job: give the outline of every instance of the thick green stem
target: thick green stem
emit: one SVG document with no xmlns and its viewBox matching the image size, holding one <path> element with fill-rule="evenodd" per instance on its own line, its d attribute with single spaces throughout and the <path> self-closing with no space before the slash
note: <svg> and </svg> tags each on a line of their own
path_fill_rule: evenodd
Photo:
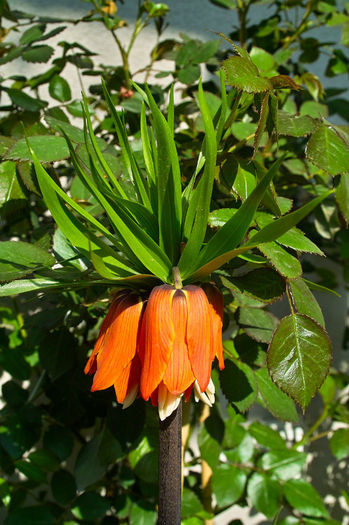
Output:
<svg viewBox="0 0 349 525">
<path fill-rule="evenodd" d="M 180 525 L 181 519 L 181 466 L 182 436 L 181 432 L 182 428 L 182 402 L 179 407 L 167 418 L 163 421 L 159 420 L 159 496 L 158 519 L 158 525 Z"/>
</svg>

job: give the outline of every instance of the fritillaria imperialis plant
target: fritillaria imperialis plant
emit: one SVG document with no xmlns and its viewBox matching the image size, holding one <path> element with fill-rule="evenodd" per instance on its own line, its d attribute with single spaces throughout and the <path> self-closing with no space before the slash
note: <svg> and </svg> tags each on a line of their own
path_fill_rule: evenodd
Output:
<svg viewBox="0 0 349 525">
<path fill-rule="evenodd" d="M 69 240 L 79 256 L 90 261 L 90 267 L 69 281 L 65 278 L 64 266 L 42 272 L 38 269 L 36 278 L 3 285 L 3 295 L 16 291 L 79 288 L 99 284 L 117 289 L 84 372 L 93 375 L 92 391 L 114 387 L 117 401 L 126 408 L 138 396 L 158 407 L 160 422 L 159 523 L 180 523 L 181 464 L 180 449 L 181 399 L 188 401 L 191 394 L 210 405 L 214 402 L 214 387 L 211 377 L 212 363 L 217 356 L 220 370 L 224 368 L 222 341 L 223 297 L 214 279 L 225 276 L 223 265 L 240 256 L 252 262 L 259 260 L 253 250 L 268 245 L 290 230 L 331 193 L 323 193 L 297 210 L 281 215 L 272 182 L 285 158 L 281 153 L 275 162 L 265 170 L 256 164 L 256 184 L 240 206 L 234 209 L 222 227 L 213 233 L 208 231 L 213 186 L 217 172 L 217 149 L 233 119 L 242 94 L 235 90 L 236 104 L 228 111 L 225 81 L 221 73 L 221 106 L 212 119 L 201 81 L 198 87 L 198 102 L 206 134 L 192 179 L 182 188 L 181 170 L 174 138 L 174 97 L 171 89 L 167 118 L 160 111 L 150 90 L 133 85 L 143 99 L 140 127 L 142 151 L 136 154 L 129 141 L 123 115 L 115 108 L 110 94 L 103 83 L 104 96 L 114 124 L 122 154 L 123 167 L 134 190 L 129 193 L 108 164 L 93 130 L 87 100 L 83 100 L 85 155 L 75 149 L 62 124 L 61 131 L 67 141 L 73 166 L 81 182 L 93 196 L 99 208 L 98 214 L 92 214 L 63 190 L 38 161 L 31 139 L 27 139 L 42 196 L 60 230 Z M 291 315 L 285 319 L 279 334 L 280 359 L 275 357 L 276 342 L 270 350 L 268 363 L 274 380 L 304 408 L 324 380 L 330 359 L 326 348 L 318 376 L 310 381 L 308 363 L 300 371 L 296 340 L 291 356 L 283 345 L 291 322 L 303 335 L 306 344 L 315 332 L 320 344 L 327 336 L 313 320 L 297 312 L 290 299 Z M 266 108 L 275 85 L 264 82 L 266 90 L 255 147 L 255 154 L 267 120 Z M 254 220 L 260 204 L 274 213 L 270 220 Z M 102 213 L 109 221 L 108 226 L 96 217 Z M 249 61 L 245 52 L 241 60 Z"/>
</svg>

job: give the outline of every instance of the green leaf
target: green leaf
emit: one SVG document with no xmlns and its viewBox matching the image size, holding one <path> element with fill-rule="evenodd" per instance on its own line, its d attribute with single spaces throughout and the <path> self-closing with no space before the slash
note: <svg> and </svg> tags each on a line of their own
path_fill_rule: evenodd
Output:
<svg viewBox="0 0 349 525">
<path fill-rule="evenodd" d="M 282 110 L 278 112 L 278 131 L 279 135 L 286 135 L 296 137 L 303 137 L 308 135 L 312 133 L 316 127 L 317 121 L 311 117 L 307 115 L 300 116 L 292 115 Z"/>
<path fill-rule="evenodd" d="M 59 459 L 55 454 L 50 451 L 41 448 L 33 451 L 29 454 L 28 459 L 34 464 L 40 468 L 47 471 L 53 471 L 58 469 L 60 463 Z"/>
<path fill-rule="evenodd" d="M 147 95 L 153 119 L 153 126 L 156 134 L 157 148 L 157 162 L 158 211 L 159 233 L 160 246 L 168 255 L 170 260 L 175 264 L 178 262 L 180 241 L 181 239 L 182 205 L 181 198 L 182 198 L 180 169 L 176 147 L 169 125 L 157 106 L 155 100 L 147 87 Z"/>
<path fill-rule="evenodd" d="M 349 160 L 349 138 L 342 132 L 332 126 L 320 125 L 312 135 L 307 145 L 306 152 L 307 159 L 316 166 L 328 172 L 333 176 L 348 172 Z"/>
<path fill-rule="evenodd" d="M 37 24 L 30 27 L 25 31 L 24 31 L 19 40 L 20 44 L 25 45 L 31 44 L 31 43 L 40 39 L 44 33 L 46 28 L 46 24 Z"/>
<path fill-rule="evenodd" d="M 228 464 L 221 464 L 214 470 L 212 478 L 213 489 L 217 502 L 218 507 L 223 507 L 231 505 L 240 499 L 244 491 L 247 478 L 247 476 L 244 471 Z"/>
<path fill-rule="evenodd" d="M 58 75 L 54 75 L 51 79 L 49 83 L 49 93 L 51 97 L 61 102 L 68 102 L 71 98 L 71 92 L 70 87 L 67 81 L 62 77 Z"/>
<path fill-rule="evenodd" d="M 248 482 L 247 491 L 248 496 L 252 504 L 258 511 L 263 513 L 266 516 L 271 519 L 275 516 L 281 504 L 281 499 L 283 491 L 279 482 L 268 477 L 263 474 L 256 472 L 251 477 Z"/>
<path fill-rule="evenodd" d="M 51 488 L 52 494 L 56 501 L 60 504 L 65 506 L 71 502 L 75 498 L 76 494 L 76 485 L 75 480 L 71 473 L 65 470 L 59 470 L 53 474 L 51 481 Z"/>
<path fill-rule="evenodd" d="M 299 404 L 304 410 L 323 382 L 328 372 L 331 360 L 331 343 L 326 332 L 320 325 L 310 318 L 302 314 L 292 314 L 282 319 L 269 346 L 267 362 L 271 377 L 276 384 Z"/>
<path fill-rule="evenodd" d="M 279 479 L 284 480 L 288 480 L 300 475 L 306 463 L 307 457 L 306 453 L 286 449 L 282 450 L 272 451 L 264 454 L 257 464 L 268 471 Z"/>
<path fill-rule="evenodd" d="M 69 139 L 66 136 L 74 164 L 78 174 L 105 210 L 113 226 L 122 238 L 124 243 L 148 269 L 162 280 L 166 282 L 171 271 L 171 263 L 166 254 L 162 251 L 158 245 L 144 230 L 144 228 L 137 224 L 132 219 L 124 210 L 122 205 L 125 201 L 122 199 L 115 199 L 119 205 L 117 213 L 109 202 L 86 175 L 80 167 Z M 140 204 L 137 208 L 139 214 Z M 143 220 L 146 217 L 143 212 Z"/>
<path fill-rule="evenodd" d="M 10 512 L 3 525 L 23 525 L 24 523 L 27 525 L 52 525 L 56 523 L 56 519 L 51 513 L 47 506 L 32 506 L 28 507 L 16 508 Z"/>
<path fill-rule="evenodd" d="M 259 342 L 269 343 L 272 337 L 274 330 L 278 327 L 279 320 L 271 313 L 261 309 L 244 307 L 239 309 L 239 323 L 247 334 L 253 339 Z"/>
<path fill-rule="evenodd" d="M 223 62 L 222 67 L 225 73 L 225 78 L 226 84 L 230 85 L 237 89 L 250 93 L 256 93 L 268 91 L 272 90 L 272 85 L 269 79 L 259 75 L 258 68 L 253 63 L 246 51 L 243 55 L 239 47 L 234 45 L 234 50 L 241 56 L 231 56 Z"/>
<path fill-rule="evenodd" d="M 204 171 L 200 180 L 191 198 L 186 218 L 186 223 L 188 217 L 193 217 L 193 223 L 188 240 L 180 259 L 178 266 L 184 277 L 189 274 L 195 266 L 206 231 L 211 199 L 215 171 L 217 150 L 216 145 L 216 138 L 212 120 L 208 108 L 201 82 L 200 81 L 198 95 L 201 113 L 204 121 L 205 129 L 205 161 Z"/>
<path fill-rule="evenodd" d="M 249 433 L 255 438 L 258 443 L 267 448 L 278 449 L 283 449 L 287 446 L 285 442 L 278 432 L 267 426 L 256 421 L 251 424 L 248 428 Z"/>
<path fill-rule="evenodd" d="M 253 159 L 257 152 L 263 134 L 265 130 L 269 113 L 269 92 L 266 92 L 261 104 L 259 118 L 257 128 L 255 133 L 254 142 L 254 148 Z"/>
<path fill-rule="evenodd" d="M 325 324 L 321 309 L 315 298 L 302 278 L 289 281 L 290 291 L 296 308 L 299 313 L 304 314 L 314 319 L 324 328 Z"/>
<path fill-rule="evenodd" d="M 270 268 L 261 268 L 259 269 L 253 270 L 241 276 L 231 277 L 223 281 L 226 287 L 228 287 L 234 295 L 234 290 L 264 303 L 271 303 L 280 298 L 285 293 L 285 280 L 276 272 Z"/>
<path fill-rule="evenodd" d="M 336 200 L 340 211 L 347 225 L 348 225 L 349 221 L 349 173 L 343 173 L 340 177 L 340 179 L 335 191 L 336 196 Z"/>
<path fill-rule="evenodd" d="M 43 438 L 43 444 L 46 449 L 52 452 L 63 461 L 67 459 L 71 453 L 73 449 L 74 443 L 74 439 L 73 435 L 70 430 L 64 427 L 53 425 L 51 425 L 46 431 Z"/>
<path fill-rule="evenodd" d="M 37 278 L 33 279 L 27 279 L 21 280 L 21 279 L 4 284 L 0 286 L 0 297 L 6 297 L 32 291 L 39 291 L 44 289 L 55 288 L 65 285 L 61 283 L 61 282 L 43 278 Z"/>
<path fill-rule="evenodd" d="M 348 456 L 349 454 L 349 428 L 340 428 L 334 432 L 330 440 L 330 447 L 332 452 L 337 459 L 340 460 Z"/>
<path fill-rule="evenodd" d="M 324 255 L 322 251 L 309 239 L 306 237 L 302 231 L 296 228 L 291 228 L 289 231 L 282 235 L 277 239 L 277 242 L 289 248 L 291 248 L 297 251 L 317 254 L 318 255 Z"/>
<path fill-rule="evenodd" d="M 191 84 L 195 83 L 200 77 L 201 69 L 200 71 L 200 66 L 196 64 L 189 64 L 179 70 L 177 76 L 178 80 L 184 84 L 190 85 Z"/>
<path fill-rule="evenodd" d="M 69 197 L 65 193 L 51 178 L 38 161 L 36 155 L 32 152 L 34 164 L 39 184 L 45 200 L 55 220 L 60 228 L 63 232 L 77 248 L 87 255 L 89 254 L 91 246 L 94 251 L 97 250 L 97 254 L 108 259 L 103 260 L 120 275 L 124 277 L 136 272 L 131 268 L 125 264 L 119 254 L 93 233 L 90 229 L 77 219 L 64 203 L 66 203 L 81 216 L 92 226 L 99 231 L 116 246 L 118 247 L 118 243 L 113 235 L 98 221 L 90 214 Z"/>
<path fill-rule="evenodd" d="M 257 381 L 260 394 L 264 405 L 276 418 L 286 421 L 298 422 L 298 417 L 295 405 L 291 398 L 289 397 L 276 386 L 272 381 L 266 368 L 261 368 L 255 374 Z"/>
<path fill-rule="evenodd" d="M 201 503 L 199 499 L 193 491 L 188 489 L 189 488 L 184 488 L 183 490 L 181 514 L 182 518 L 191 517 L 195 516 L 195 515 L 203 512 L 203 508 Z"/>
<path fill-rule="evenodd" d="M 270 242 L 268 243 L 263 243 L 258 246 L 259 251 L 269 260 L 272 265 L 279 273 L 285 277 L 290 278 L 295 278 L 299 277 L 302 273 L 302 268 L 300 263 L 298 259 L 293 256 L 275 242 Z"/>
<path fill-rule="evenodd" d="M 19 459 L 15 461 L 15 467 L 30 480 L 40 484 L 42 483 L 46 483 L 46 475 L 38 466 L 33 463 L 26 460 Z"/>
<path fill-rule="evenodd" d="M 16 170 L 16 163 L 9 161 L 3 161 L 0 165 L 0 206 L 1 214 L 6 215 L 6 212 L 10 213 L 10 212 L 15 210 L 23 204 L 24 206 L 26 202 L 26 197 L 19 180 Z"/>
<path fill-rule="evenodd" d="M 127 135 L 125 125 L 119 116 L 114 106 L 109 93 L 103 81 L 102 80 L 102 85 L 105 97 L 111 113 L 121 147 L 123 160 L 130 178 L 134 183 L 139 197 L 142 203 L 147 207 L 151 209 L 149 198 L 146 188 L 146 184 L 142 177 L 130 146 Z M 86 98 L 84 100 L 85 111 L 91 140 L 92 140 L 94 136 L 92 130 L 90 119 L 87 113 L 88 109 Z M 108 174 L 120 193 L 121 197 L 125 198 L 126 196 L 119 186 L 115 182 L 115 177 L 110 177 L 109 170 Z M 100 161 L 102 161 L 97 151 L 93 140 L 93 142 L 95 151 Z"/>
<path fill-rule="evenodd" d="M 276 173 L 284 158 L 282 157 L 275 162 L 268 172 L 233 216 L 210 240 L 202 251 L 196 270 L 192 278 L 197 278 L 210 273 L 229 260 L 235 255 L 234 249 L 244 237 L 253 219 L 258 206 L 273 177 Z"/>
<path fill-rule="evenodd" d="M 221 445 L 218 440 L 213 437 L 208 430 L 206 422 L 205 420 L 205 424 L 201 424 L 198 435 L 198 444 L 200 451 L 201 459 L 206 461 L 213 470 L 217 465 L 221 451 Z"/>
<path fill-rule="evenodd" d="M 226 360 L 224 370 L 222 370 L 220 376 L 221 388 L 228 401 L 237 407 L 239 411 L 246 412 L 256 399 L 257 395 L 257 384 L 254 373 L 250 367 L 247 364 L 236 361 Z"/>
<path fill-rule="evenodd" d="M 93 484 L 102 478 L 107 469 L 107 465 L 103 464 L 100 459 L 100 448 L 103 436 L 101 432 L 98 435 L 94 437 L 85 445 L 81 449 L 76 461 L 75 468 L 75 477 L 78 490 L 83 490 L 88 486 Z"/>
<path fill-rule="evenodd" d="M 72 509 L 73 514 L 79 519 L 96 520 L 105 516 L 106 512 L 110 509 L 111 504 L 109 500 L 103 497 L 99 494 L 95 492 L 86 492 L 77 498 Z"/>
<path fill-rule="evenodd" d="M 43 367 L 47 372 L 52 381 L 54 381 L 74 366 L 74 356 L 71 352 L 71 348 L 74 343 L 74 339 L 71 333 L 64 327 L 62 327 L 58 334 L 55 332 L 48 332 L 44 337 L 39 347 L 39 353 L 40 361 Z"/>
<path fill-rule="evenodd" d="M 294 508 L 307 515 L 318 517 L 328 517 L 328 513 L 323 504 L 322 498 L 311 484 L 303 480 L 291 479 L 284 484 L 284 494 L 286 499 Z"/>
<path fill-rule="evenodd" d="M 30 136 L 30 145 L 36 154 L 40 162 L 52 162 L 65 159 L 69 156 L 69 151 L 63 137 L 48 135 L 42 136 Z M 17 141 L 6 153 L 4 158 L 17 161 L 32 161 L 31 153 L 24 138 Z"/>
<path fill-rule="evenodd" d="M 132 506 L 130 514 L 130 525 L 153 525 L 156 521 L 156 512 L 154 509 L 152 504 L 146 501 L 138 500 L 136 505 L 135 502 Z"/>
<path fill-rule="evenodd" d="M 329 191 L 315 198 L 300 208 L 278 219 L 262 228 L 257 234 L 253 235 L 246 244 L 241 248 L 245 250 L 249 247 L 254 247 L 266 242 L 270 242 L 275 240 L 295 226 L 299 222 L 307 215 L 327 197 L 333 192 Z"/>
<path fill-rule="evenodd" d="M 34 245 L 20 241 L 5 241 L 0 243 L 0 281 L 6 281 L 18 278 L 30 273 L 39 267 L 45 266 L 50 267 L 56 262 L 53 256 L 35 245 Z"/>
<path fill-rule="evenodd" d="M 24 49 L 21 55 L 24 61 L 32 63 L 46 63 L 51 57 L 54 51 L 53 47 L 46 45 L 37 45 L 35 46 L 31 46 Z"/>
<path fill-rule="evenodd" d="M 6 90 L 11 100 L 14 105 L 24 109 L 31 112 L 36 112 L 43 108 L 47 106 L 48 102 L 37 99 L 30 96 L 20 89 L 10 88 Z"/>
</svg>

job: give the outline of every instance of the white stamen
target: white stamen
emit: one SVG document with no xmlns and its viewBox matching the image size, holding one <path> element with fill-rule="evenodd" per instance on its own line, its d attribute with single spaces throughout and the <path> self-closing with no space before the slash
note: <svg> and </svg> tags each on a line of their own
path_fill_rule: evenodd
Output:
<svg viewBox="0 0 349 525">
<path fill-rule="evenodd" d="M 135 400 L 137 396 L 138 392 L 138 384 L 137 384 L 132 387 L 132 388 L 127 394 L 124 400 L 122 407 L 124 409 L 128 408 Z"/>
<path fill-rule="evenodd" d="M 194 386 L 194 396 L 196 403 L 200 400 L 206 404 L 211 407 L 215 401 L 215 388 L 211 378 L 210 381 L 205 391 L 206 392 L 202 392 L 199 386 L 197 381 L 195 381 Z"/>
<path fill-rule="evenodd" d="M 181 395 L 177 396 L 170 393 L 165 385 L 161 383 L 158 390 L 158 411 L 161 422 L 162 421 L 172 414 L 172 413 L 179 405 L 181 399 Z"/>
</svg>

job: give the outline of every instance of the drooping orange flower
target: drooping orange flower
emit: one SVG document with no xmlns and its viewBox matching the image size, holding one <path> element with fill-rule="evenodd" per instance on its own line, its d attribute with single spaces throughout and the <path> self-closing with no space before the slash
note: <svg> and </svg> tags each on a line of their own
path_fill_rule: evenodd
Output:
<svg viewBox="0 0 349 525">
<path fill-rule="evenodd" d="M 116 295 L 101 326 L 98 338 L 93 351 L 85 367 L 85 374 L 95 374 L 91 390 L 93 391 L 105 389 L 113 385 L 118 403 L 123 403 L 124 408 L 130 405 L 137 398 L 140 373 L 140 362 L 137 351 L 140 326 L 144 303 L 138 295 L 127 290 L 123 290 Z"/>
<path fill-rule="evenodd" d="M 221 295 L 217 288 L 211 286 L 209 297 L 199 286 L 189 285 L 179 289 L 169 285 L 163 285 L 154 288 L 151 292 L 142 322 L 140 346 L 140 356 L 142 364 L 140 383 L 140 394 L 146 401 L 150 396 L 154 405 L 158 405 L 160 418 L 165 419 L 178 406 L 182 393 L 187 398 L 194 386 L 197 396 L 209 404 L 214 400 L 214 387 L 210 379 L 213 358 L 217 355 L 220 367 L 224 368 L 222 345 L 222 322 L 223 302 L 215 297 Z M 207 389 L 208 396 L 204 394 Z"/>
<path fill-rule="evenodd" d="M 193 389 L 196 400 L 200 399 L 210 405 L 214 402 L 214 386 L 210 378 L 213 359 L 217 356 L 220 369 L 224 368 L 222 338 L 223 298 L 218 289 L 210 284 L 205 284 L 204 289 L 190 284 L 179 289 L 169 285 L 158 286 L 153 289 L 146 304 L 136 293 L 124 290 L 116 295 L 105 319 L 102 324 L 94 350 L 85 368 L 85 373 L 95 374 L 91 391 L 99 390 L 114 386 L 117 400 L 125 408 L 133 402 L 139 392 L 144 401 L 150 398 L 154 406 L 158 406 L 160 418 L 165 419 L 176 409 L 182 396 L 187 402 Z"/>
</svg>

